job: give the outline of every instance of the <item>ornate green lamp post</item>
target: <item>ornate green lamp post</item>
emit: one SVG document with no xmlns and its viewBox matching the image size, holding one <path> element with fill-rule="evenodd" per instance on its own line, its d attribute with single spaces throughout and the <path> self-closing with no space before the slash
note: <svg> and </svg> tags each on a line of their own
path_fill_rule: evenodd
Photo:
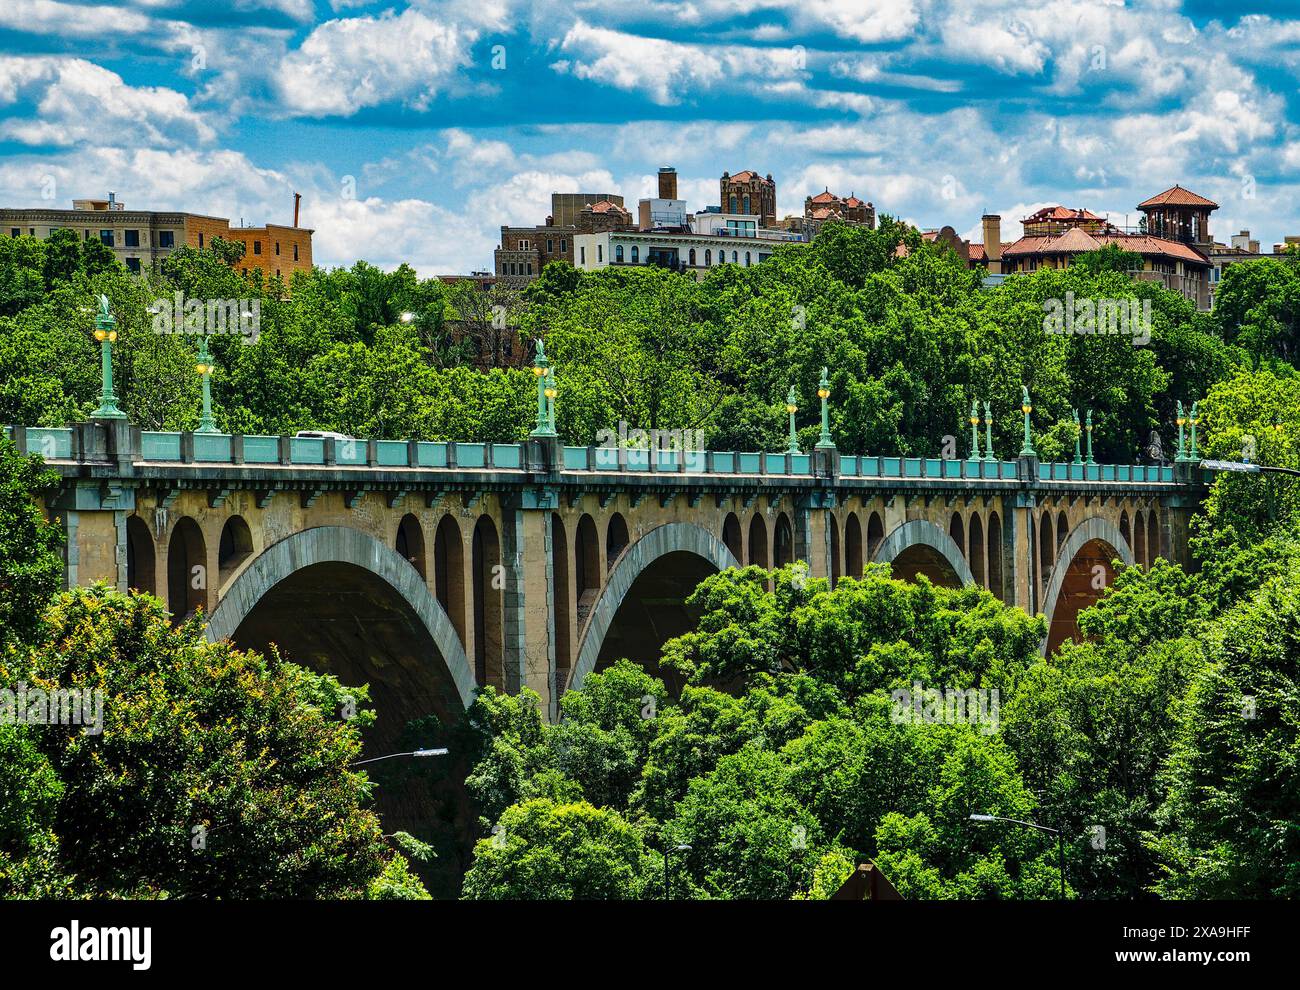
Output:
<svg viewBox="0 0 1300 990">
<path fill-rule="evenodd" d="M 1087 441 L 1087 450 L 1086 463 L 1092 465 L 1096 463 L 1093 456 L 1093 448 L 1092 444 L 1093 438 L 1092 409 L 1088 409 L 1086 413 L 1086 424 L 1085 428 Z"/>
<path fill-rule="evenodd" d="M 210 381 L 212 372 L 214 368 L 208 349 L 208 336 L 203 334 L 200 338 L 198 360 L 195 366 L 197 373 L 201 376 L 202 386 L 202 414 L 197 433 L 209 434 L 218 432 L 212 416 L 211 393 Z"/>
<path fill-rule="evenodd" d="M 1030 429 L 1030 415 L 1033 409 L 1028 391 L 1026 386 L 1022 386 L 1022 410 L 1024 421 L 1024 441 L 1019 457 L 1037 457 L 1036 453 L 1032 445 Z"/>
<path fill-rule="evenodd" d="M 1177 462 L 1182 462 L 1187 460 L 1187 453 L 1185 441 L 1185 426 L 1187 421 L 1181 400 L 1177 400 L 1177 410 L 1176 421 L 1178 428 L 1178 444 L 1175 458 Z"/>
<path fill-rule="evenodd" d="M 986 400 L 983 404 L 984 411 L 985 433 L 986 442 L 984 460 L 988 462 L 995 462 L 997 459 L 993 451 L 991 433 L 991 425 L 992 421 L 990 403 Z"/>
<path fill-rule="evenodd" d="M 970 456 L 967 460 L 974 461 L 981 461 L 981 457 L 979 447 L 979 436 L 978 431 L 979 419 L 978 402 L 972 399 L 969 421 L 971 426 L 972 444 Z"/>
<path fill-rule="evenodd" d="M 112 354 L 112 346 L 117 337 L 116 322 L 110 311 L 107 295 L 99 295 L 99 312 L 95 319 L 94 338 L 101 343 L 101 359 L 102 383 L 99 406 L 92 414 L 93 418 L 126 419 L 125 415 L 118 407 L 113 385 Z"/>
<path fill-rule="evenodd" d="M 553 367 L 547 369 L 547 373 L 542 380 L 546 383 L 544 394 L 547 400 L 548 416 L 548 425 L 549 435 L 557 436 L 556 423 L 556 399 L 558 391 Z"/>
<path fill-rule="evenodd" d="M 557 434 L 551 426 L 551 418 L 548 411 L 547 380 L 549 362 L 544 352 L 544 346 L 542 340 L 538 338 L 535 345 L 535 359 L 533 372 L 537 380 L 537 404 L 536 425 L 530 435 L 534 437 L 553 437 Z"/>
<path fill-rule="evenodd" d="M 1073 464 L 1078 465 L 1083 463 L 1081 448 L 1081 442 L 1082 430 L 1080 424 L 1080 418 L 1077 409 L 1072 409 L 1072 417 L 1075 430 L 1075 451 L 1073 460 Z"/>
<path fill-rule="evenodd" d="M 829 420 L 827 399 L 830 393 L 830 385 L 827 375 L 827 368 L 822 366 L 818 391 L 818 395 L 821 402 L 821 430 L 819 439 L 816 445 L 817 449 L 834 449 L 835 445 L 831 437 L 829 429 Z"/>
<path fill-rule="evenodd" d="M 1198 404 L 1195 400 L 1192 405 L 1189 417 L 1190 431 L 1190 452 L 1188 458 L 1190 461 L 1199 462 L 1198 444 L 1197 437 L 1197 426 L 1199 422 L 1197 411 Z"/>
<path fill-rule="evenodd" d="M 786 408 L 789 419 L 789 438 L 787 452 L 791 454 L 796 454 L 800 453 L 796 434 L 795 415 L 798 410 L 795 387 L 791 385 L 788 391 L 786 403 Z"/>
</svg>

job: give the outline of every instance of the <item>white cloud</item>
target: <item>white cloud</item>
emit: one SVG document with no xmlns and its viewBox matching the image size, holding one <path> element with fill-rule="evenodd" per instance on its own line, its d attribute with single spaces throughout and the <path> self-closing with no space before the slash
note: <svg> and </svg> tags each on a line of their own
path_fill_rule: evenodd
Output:
<svg viewBox="0 0 1300 990">
<path fill-rule="evenodd" d="M 473 62 L 470 49 L 478 32 L 434 19 L 411 8 L 396 16 L 389 10 L 380 15 L 331 20 L 315 28 L 298 49 L 286 56 L 276 74 L 280 95 L 288 111 L 309 116 L 349 116 L 362 109 L 394 102 L 419 110 L 427 108 L 435 96 L 454 85 L 456 73 Z"/>
<path fill-rule="evenodd" d="M 190 105 L 185 95 L 162 87 L 135 87 L 127 85 L 119 75 L 83 59 L 56 57 L 0 57 L 0 104 L 13 104 L 21 100 L 32 100 L 37 108 L 35 117 L 9 116 L 0 123 L 0 136 L 30 145 L 45 144 L 67 146 L 83 142 L 143 145 L 148 144 L 208 142 L 215 138 L 215 130 Z"/>
<path fill-rule="evenodd" d="M 674 105 L 728 81 L 745 80 L 763 85 L 783 80 L 795 80 L 803 77 L 805 52 L 790 48 L 764 48 L 737 46 L 703 46 L 662 40 L 594 26 L 580 20 L 569 29 L 558 48 L 572 57 L 553 62 L 552 69 L 623 90 L 644 92 L 655 104 Z"/>
</svg>

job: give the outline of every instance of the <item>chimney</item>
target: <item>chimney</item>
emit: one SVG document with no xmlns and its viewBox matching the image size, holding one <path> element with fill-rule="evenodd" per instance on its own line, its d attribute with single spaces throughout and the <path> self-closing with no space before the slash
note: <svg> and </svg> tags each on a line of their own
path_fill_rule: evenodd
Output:
<svg viewBox="0 0 1300 990">
<path fill-rule="evenodd" d="M 294 206 L 293 227 L 298 229 L 299 223 L 299 219 L 301 194 L 294 192 Z"/>
<path fill-rule="evenodd" d="M 990 274 L 1001 274 L 1002 268 L 1001 264 L 1000 215 L 994 214 L 984 214 L 982 218 L 982 223 L 985 255 L 988 261 L 988 270 Z"/>
<path fill-rule="evenodd" d="M 658 198 L 672 200 L 677 199 L 677 174 L 674 168 L 670 166 L 659 168 L 658 175 Z"/>
</svg>

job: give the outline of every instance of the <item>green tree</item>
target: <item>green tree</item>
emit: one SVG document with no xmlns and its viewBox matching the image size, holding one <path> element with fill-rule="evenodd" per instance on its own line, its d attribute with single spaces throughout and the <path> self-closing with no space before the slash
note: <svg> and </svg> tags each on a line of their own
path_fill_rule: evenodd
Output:
<svg viewBox="0 0 1300 990">
<path fill-rule="evenodd" d="M 474 862 L 465 877 L 464 896 L 469 899 L 488 900 L 520 899 L 537 900 L 639 900 L 648 870 L 648 858 L 639 834 L 615 811 L 597 808 L 585 802 L 557 803 L 548 799 L 536 799 L 509 807 L 498 820 L 494 835 L 477 842 Z"/>
</svg>

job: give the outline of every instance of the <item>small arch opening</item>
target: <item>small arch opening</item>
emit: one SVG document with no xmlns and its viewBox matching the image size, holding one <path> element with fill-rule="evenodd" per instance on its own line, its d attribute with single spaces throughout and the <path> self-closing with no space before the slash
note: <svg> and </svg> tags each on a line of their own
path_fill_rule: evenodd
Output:
<svg viewBox="0 0 1300 990">
<path fill-rule="evenodd" d="M 423 532 L 419 522 L 413 514 L 407 513 L 400 521 L 396 535 L 395 546 L 396 552 L 405 560 L 424 578 L 426 574 L 425 547 Z"/>
<path fill-rule="evenodd" d="M 621 513 L 615 512 L 610 519 L 607 527 L 606 548 L 606 556 L 607 570 L 612 567 L 617 558 L 629 544 L 629 530 L 625 519 Z"/>
<path fill-rule="evenodd" d="M 147 523 L 140 516 L 132 515 L 127 518 L 127 587 L 141 592 L 156 595 L 156 566 L 154 542 Z"/>
<path fill-rule="evenodd" d="M 741 528 L 739 521 L 734 513 L 728 513 L 724 520 L 722 535 L 723 542 L 735 558 L 738 564 L 743 564 L 744 559 Z"/>
<path fill-rule="evenodd" d="M 177 622 L 194 614 L 197 610 L 206 606 L 208 582 L 205 541 L 198 525 L 191 517 L 183 517 L 177 521 L 169 542 L 168 557 L 168 607 Z"/>
<path fill-rule="evenodd" d="M 224 525 L 220 536 L 218 560 L 220 582 L 223 586 L 239 567 L 253 552 L 251 532 L 247 522 L 240 516 L 235 515 L 228 519 Z"/>
</svg>

